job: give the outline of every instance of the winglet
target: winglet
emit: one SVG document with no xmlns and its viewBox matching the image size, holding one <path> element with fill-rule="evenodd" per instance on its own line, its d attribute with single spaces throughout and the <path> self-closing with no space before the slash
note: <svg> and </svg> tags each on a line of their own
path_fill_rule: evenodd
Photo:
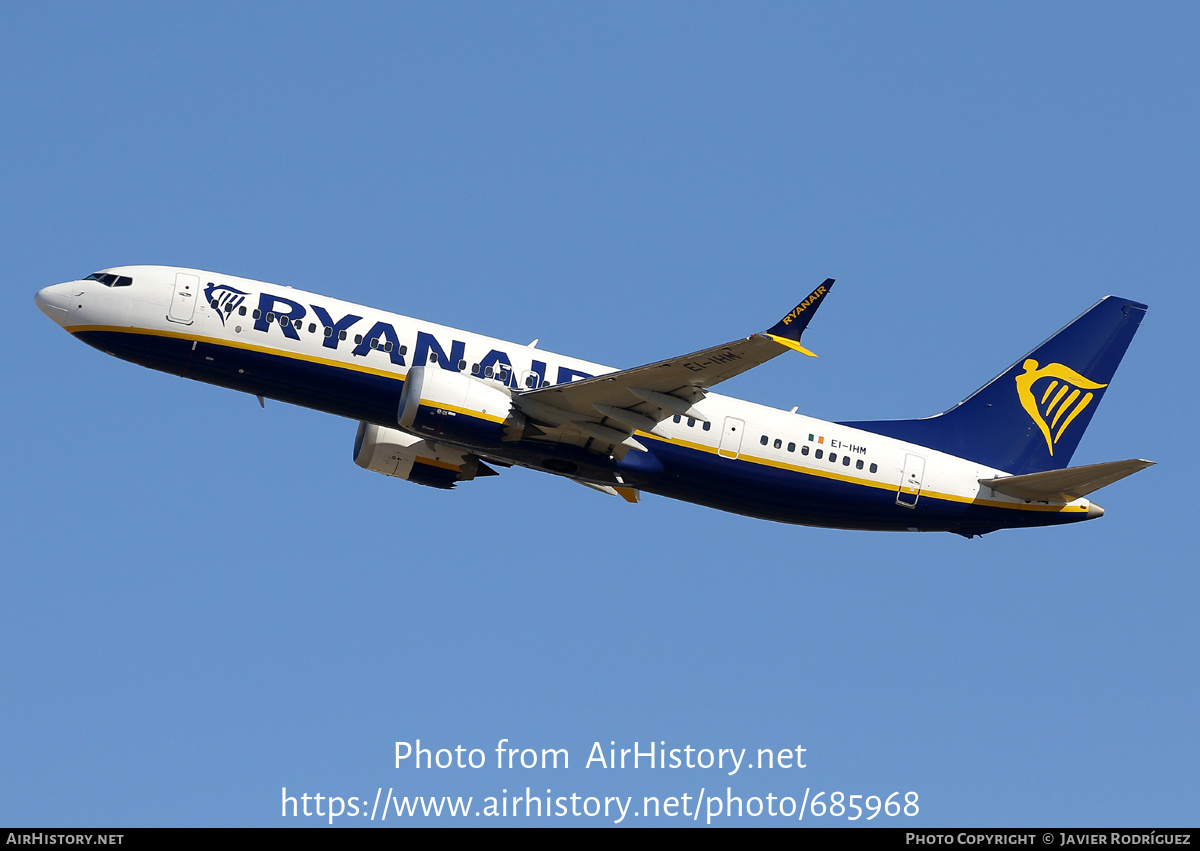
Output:
<svg viewBox="0 0 1200 851">
<path fill-rule="evenodd" d="M 809 356 L 816 357 L 815 353 L 802 346 L 799 341 L 804 330 L 834 283 L 834 279 L 828 278 L 775 325 L 763 333 L 779 343 Z"/>
</svg>

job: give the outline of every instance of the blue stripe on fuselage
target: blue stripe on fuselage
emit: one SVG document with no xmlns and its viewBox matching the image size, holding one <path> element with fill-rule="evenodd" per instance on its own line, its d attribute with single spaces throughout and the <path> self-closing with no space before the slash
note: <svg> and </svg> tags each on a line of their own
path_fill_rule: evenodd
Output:
<svg viewBox="0 0 1200 851">
<path fill-rule="evenodd" d="M 402 376 L 389 377 L 326 363 L 317 363 L 278 354 L 168 336 L 105 330 L 75 332 L 76 337 L 92 346 L 122 359 L 168 373 L 350 418 L 394 428 L 404 380 Z"/>
<path fill-rule="evenodd" d="M 1086 519 L 1084 512 L 1027 511 L 939 499 L 922 494 L 915 510 L 896 505 L 894 489 L 867 486 L 746 460 L 730 459 L 669 441 L 645 439 L 653 461 L 632 450 L 625 464 L 580 447 L 527 439 L 477 449 L 510 462 L 576 478 L 617 484 L 614 474 L 619 472 L 625 485 L 656 494 L 743 515 L 795 524 L 872 530 L 987 531 L 1000 528 L 1054 525 Z M 304 360 L 288 355 L 157 334 L 108 330 L 81 330 L 74 335 L 89 345 L 120 358 L 161 371 L 394 429 L 404 377 L 381 375 L 331 363 Z"/>
</svg>

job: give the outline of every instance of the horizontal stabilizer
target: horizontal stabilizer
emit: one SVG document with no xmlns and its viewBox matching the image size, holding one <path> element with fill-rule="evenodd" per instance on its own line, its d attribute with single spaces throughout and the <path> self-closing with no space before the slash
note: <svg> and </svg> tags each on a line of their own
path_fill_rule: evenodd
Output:
<svg viewBox="0 0 1200 851">
<path fill-rule="evenodd" d="M 1127 460 L 1101 463 L 1021 475 L 978 480 L 980 484 L 1000 493 L 1026 500 L 1055 500 L 1072 501 L 1078 499 L 1156 463 L 1142 459 Z"/>
</svg>

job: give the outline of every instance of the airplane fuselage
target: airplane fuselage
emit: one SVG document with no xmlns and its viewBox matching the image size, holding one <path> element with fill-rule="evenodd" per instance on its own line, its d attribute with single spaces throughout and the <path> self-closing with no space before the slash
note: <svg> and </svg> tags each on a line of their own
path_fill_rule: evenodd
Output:
<svg viewBox="0 0 1200 851">
<path fill-rule="evenodd" d="M 1030 501 L 999 494 L 979 482 L 1007 472 L 899 439 L 709 392 L 693 407 L 703 418 L 674 415 L 635 435 L 647 451 L 598 452 L 589 434 L 569 426 L 504 435 L 493 416 L 491 430 L 462 428 L 472 411 L 440 409 L 421 420 L 415 434 L 502 465 L 518 465 L 605 487 L 634 489 L 754 517 L 789 523 L 850 529 L 948 531 L 970 534 L 1001 528 L 1060 524 L 1096 517 L 1103 511 L 1086 499 Z M 116 281 L 84 280 L 48 287 L 37 295 L 41 309 L 74 336 L 102 351 L 152 369 L 397 430 L 398 414 L 407 375 L 417 366 L 469 375 L 507 395 L 617 372 L 600 364 L 281 286 L 197 270 L 156 265 L 105 269 Z"/>
</svg>

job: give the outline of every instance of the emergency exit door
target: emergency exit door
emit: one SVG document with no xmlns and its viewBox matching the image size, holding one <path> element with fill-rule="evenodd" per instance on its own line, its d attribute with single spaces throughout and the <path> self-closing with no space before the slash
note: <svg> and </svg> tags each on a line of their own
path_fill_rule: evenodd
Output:
<svg viewBox="0 0 1200 851">
<path fill-rule="evenodd" d="M 738 458 L 744 430 L 744 420 L 728 417 L 725 420 L 718 452 L 721 457 L 732 458 Z"/>
</svg>

